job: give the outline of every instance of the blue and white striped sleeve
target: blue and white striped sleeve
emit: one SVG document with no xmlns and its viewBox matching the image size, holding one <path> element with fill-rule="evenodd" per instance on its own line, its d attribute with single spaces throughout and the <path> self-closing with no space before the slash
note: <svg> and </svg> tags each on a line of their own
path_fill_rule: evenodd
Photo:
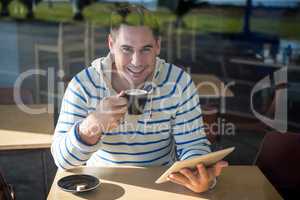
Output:
<svg viewBox="0 0 300 200">
<path fill-rule="evenodd" d="M 62 102 L 61 109 L 55 131 L 51 147 L 51 152 L 53 156 L 55 162 L 59 169 L 68 169 L 85 164 L 92 154 L 99 149 L 99 144 L 93 145 L 89 145 L 84 143 L 80 138 L 78 132 L 78 126 L 83 119 L 88 115 L 88 109 L 87 102 L 89 97 L 85 92 L 84 83 L 80 83 L 74 78 L 69 84 L 64 95 Z"/>
<path fill-rule="evenodd" d="M 202 115 L 200 105 L 198 92 L 190 76 L 185 72 L 185 80 L 183 86 L 180 90 L 181 91 L 179 104 L 176 113 L 172 128 L 173 135 L 175 140 L 177 157 L 180 160 L 184 160 L 192 158 L 192 157 L 202 155 L 211 152 L 210 143 L 207 138 L 205 133 Z"/>
</svg>

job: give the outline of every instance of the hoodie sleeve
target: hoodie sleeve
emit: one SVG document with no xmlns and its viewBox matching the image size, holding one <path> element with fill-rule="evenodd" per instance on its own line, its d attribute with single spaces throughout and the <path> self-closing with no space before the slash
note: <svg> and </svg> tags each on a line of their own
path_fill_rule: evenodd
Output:
<svg viewBox="0 0 300 200">
<path fill-rule="evenodd" d="M 87 83 L 83 81 L 79 78 L 80 76 L 76 75 L 69 84 L 67 88 L 63 98 L 60 112 L 53 139 L 51 147 L 51 152 L 53 156 L 55 162 L 58 168 L 63 169 L 69 169 L 77 166 L 84 165 L 91 155 L 99 149 L 99 143 L 94 145 L 89 145 L 83 142 L 80 138 L 78 132 L 78 127 L 81 122 L 86 118 L 88 114 L 91 109 L 89 109 L 87 103 L 90 97 L 90 95 L 87 89 Z"/>
<path fill-rule="evenodd" d="M 175 140 L 177 156 L 179 160 L 184 160 L 192 158 L 192 157 L 202 155 L 211 152 L 210 143 L 207 138 L 204 130 L 204 126 L 203 122 L 202 113 L 200 106 L 199 97 L 197 89 L 194 84 L 189 74 L 184 73 L 184 82 L 181 92 L 179 104 L 176 112 L 173 127 L 173 135 Z"/>
</svg>

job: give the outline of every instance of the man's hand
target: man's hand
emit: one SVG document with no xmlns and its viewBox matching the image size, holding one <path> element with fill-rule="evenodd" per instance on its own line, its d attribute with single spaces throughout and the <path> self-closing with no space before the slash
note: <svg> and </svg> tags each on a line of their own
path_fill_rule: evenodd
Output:
<svg viewBox="0 0 300 200">
<path fill-rule="evenodd" d="M 220 161 L 215 164 L 215 165 L 211 167 L 206 169 L 204 165 L 203 164 L 199 164 L 197 165 L 197 169 L 192 171 L 191 169 L 185 168 L 180 170 L 180 172 L 176 173 L 172 173 L 168 178 L 171 182 L 184 186 L 194 192 L 199 193 L 207 191 L 213 182 L 216 177 L 220 175 L 223 167 L 227 167 L 228 163 L 225 161 Z"/>
<path fill-rule="evenodd" d="M 100 101 L 96 108 L 96 110 L 92 113 L 80 124 L 79 129 L 79 133 L 82 140 L 88 144 L 94 145 L 100 140 L 101 136 L 104 131 L 108 131 L 118 126 L 127 111 L 127 100 L 124 96 L 124 92 L 123 91 L 118 94 L 119 95 L 107 97 Z"/>
</svg>

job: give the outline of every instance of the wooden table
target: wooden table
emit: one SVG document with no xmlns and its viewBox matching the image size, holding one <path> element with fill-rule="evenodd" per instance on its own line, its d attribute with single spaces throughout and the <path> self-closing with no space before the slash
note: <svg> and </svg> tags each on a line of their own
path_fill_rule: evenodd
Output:
<svg viewBox="0 0 300 200">
<path fill-rule="evenodd" d="M 0 150 L 32 149 L 41 148 L 49 148 L 51 144 L 52 140 L 52 136 L 54 129 L 53 114 L 49 113 L 37 114 L 35 115 L 26 113 L 22 111 L 15 105 L 0 105 L 0 142 Z M 36 109 L 46 107 L 48 105 L 33 105 L 29 107 Z"/>
<path fill-rule="evenodd" d="M 84 167 L 78 168 L 68 171 L 59 171 L 56 176 L 47 199 L 50 200 L 61 200 L 70 199 L 74 200 L 85 199 L 94 200 L 98 199 L 111 200 L 115 199 L 138 200 L 160 200 L 191 199 L 208 199 L 212 200 L 217 199 L 240 200 L 247 199 L 264 200 L 262 199 L 271 200 L 283 199 L 281 197 L 261 172 L 256 166 L 228 166 L 222 173 L 218 180 L 218 184 L 214 190 L 201 194 L 196 194 L 183 187 L 174 184 L 169 182 L 161 184 L 155 184 L 154 182 L 164 171 L 166 167 L 139 168 L 113 167 Z M 59 178 L 75 173 L 81 173 L 94 175 L 100 178 L 101 184 L 96 190 L 90 192 L 79 194 L 74 194 L 63 191 L 56 185 Z"/>
<path fill-rule="evenodd" d="M 220 104 L 219 108 L 220 110 L 220 114 L 224 114 L 226 109 L 225 110 L 226 105 L 225 104 L 226 98 L 231 97 L 229 98 L 234 97 L 234 96 L 233 92 L 229 89 L 230 85 L 224 85 L 226 84 L 219 79 L 219 78 L 214 75 L 208 74 L 191 74 L 191 77 L 195 84 L 197 88 L 199 95 L 200 98 L 211 99 L 211 98 L 216 99 L 218 99 Z"/>
<path fill-rule="evenodd" d="M 233 58 L 229 60 L 231 61 L 230 62 L 238 64 L 242 64 L 251 66 L 258 67 L 256 66 L 263 67 L 279 69 L 283 67 L 285 67 L 285 65 L 276 63 L 265 63 L 265 62 L 253 59 L 237 58 Z"/>
<path fill-rule="evenodd" d="M 50 149 L 54 128 L 53 117 L 53 113 L 31 114 L 25 113 L 15 105 L 0 105 L 0 166 L 2 171 L 9 182 L 14 186 L 17 198 L 24 199 L 44 199 L 46 198 L 56 171 L 56 167 L 51 157 Z M 47 108 L 47 105 L 31 105 L 30 107 L 34 109 Z"/>
</svg>

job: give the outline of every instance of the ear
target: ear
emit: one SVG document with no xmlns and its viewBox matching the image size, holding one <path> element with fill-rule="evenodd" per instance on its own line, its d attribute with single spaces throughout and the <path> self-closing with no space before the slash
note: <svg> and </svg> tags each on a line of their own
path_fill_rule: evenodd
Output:
<svg viewBox="0 0 300 200">
<path fill-rule="evenodd" d="M 160 53 L 161 49 L 161 37 L 159 37 L 156 41 L 156 42 L 157 47 L 156 52 L 157 57 Z"/>
<path fill-rule="evenodd" d="M 114 41 L 110 33 L 108 36 L 108 45 L 111 53 L 114 54 Z"/>
</svg>

